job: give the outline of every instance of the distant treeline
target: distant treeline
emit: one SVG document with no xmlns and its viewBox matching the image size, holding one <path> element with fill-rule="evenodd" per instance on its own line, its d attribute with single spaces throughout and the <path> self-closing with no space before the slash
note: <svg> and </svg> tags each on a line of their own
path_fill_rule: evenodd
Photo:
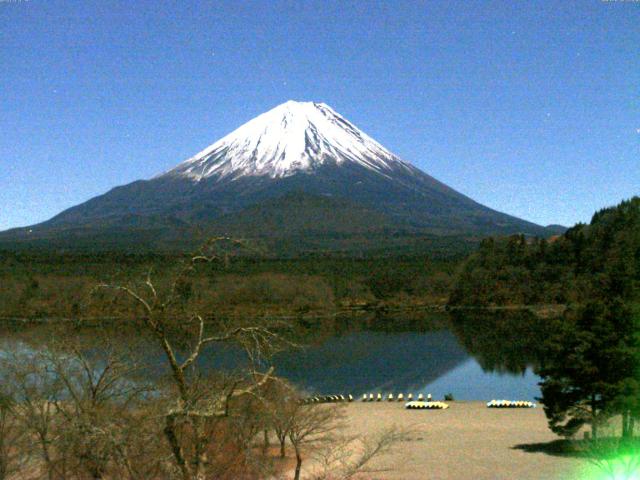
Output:
<svg viewBox="0 0 640 480">
<path fill-rule="evenodd" d="M 640 198 L 636 197 L 615 207 L 601 210 L 594 215 L 590 224 L 577 224 L 563 235 L 549 240 L 533 239 L 517 236 L 499 240 L 487 239 L 482 241 L 477 252 L 470 256 L 458 276 L 450 296 L 450 304 L 482 306 L 497 305 L 568 304 L 578 304 L 608 294 L 622 294 L 628 299 L 628 288 L 637 291 L 640 280 Z"/>
<path fill-rule="evenodd" d="M 207 313 L 234 314 L 289 314 L 332 311 L 344 308 L 362 308 L 403 305 L 446 304 L 460 258 L 433 260 L 426 255 L 359 258 L 333 256 L 281 259 L 222 254 L 219 262 L 208 265 L 186 284 L 181 286 L 181 292 L 194 308 Z M 186 257 L 174 254 L 76 253 L 26 252 L 0 252 L 0 317 L 71 317 L 102 314 L 92 308 L 91 291 L 98 283 L 143 283 L 150 269 L 159 282 L 168 281 Z"/>
</svg>

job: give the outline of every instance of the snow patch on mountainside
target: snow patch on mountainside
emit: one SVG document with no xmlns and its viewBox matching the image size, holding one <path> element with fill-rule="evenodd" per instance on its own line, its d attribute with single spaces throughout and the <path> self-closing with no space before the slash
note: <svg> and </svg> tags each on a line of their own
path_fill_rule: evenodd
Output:
<svg viewBox="0 0 640 480">
<path fill-rule="evenodd" d="M 385 176 L 395 168 L 413 169 L 324 103 L 288 101 L 253 119 L 194 156 L 163 175 L 187 177 L 196 181 L 210 177 L 235 179 L 244 176 L 267 176 L 273 178 L 287 177 L 299 172 L 309 173 L 322 164 L 333 161 L 339 165 L 348 162 L 353 162 Z"/>
</svg>

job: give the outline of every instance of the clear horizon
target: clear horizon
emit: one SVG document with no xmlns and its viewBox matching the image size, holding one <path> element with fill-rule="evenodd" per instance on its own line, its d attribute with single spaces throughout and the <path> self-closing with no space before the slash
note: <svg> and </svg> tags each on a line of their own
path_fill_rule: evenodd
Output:
<svg viewBox="0 0 640 480">
<path fill-rule="evenodd" d="M 401 158 L 483 205 L 543 225 L 588 222 L 595 211 L 640 194 L 640 54 L 640 1 L 467 2 L 395 2 L 391 4 L 328 2 L 256 2 L 242 6 L 231 2 L 133 2 L 0 0 L 1 63 L 0 110 L 4 128 L 0 129 L 0 230 L 34 224 L 120 185 L 154 176 L 175 166 L 259 114 L 291 99 L 326 103 Z"/>
</svg>

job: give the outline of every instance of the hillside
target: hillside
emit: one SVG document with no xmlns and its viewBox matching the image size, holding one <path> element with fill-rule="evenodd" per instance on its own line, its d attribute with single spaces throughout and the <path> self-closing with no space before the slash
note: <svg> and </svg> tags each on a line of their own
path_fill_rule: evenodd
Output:
<svg viewBox="0 0 640 480">
<path fill-rule="evenodd" d="M 550 242 L 543 240 L 530 240 L 518 235 L 502 240 L 486 239 L 482 241 L 477 252 L 472 255 L 463 267 L 450 298 L 451 305 L 473 305 L 478 306 L 495 305 L 556 304 L 579 303 L 602 296 L 633 298 L 640 292 L 640 197 L 635 197 L 614 207 L 606 208 L 595 213 L 589 225 L 578 224 Z"/>
<path fill-rule="evenodd" d="M 174 168 L 148 180 L 141 180 L 119 187 L 71 208 L 40 224 L 0 233 L 0 248 L 20 248 L 166 250 L 192 248 L 207 235 L 232 233 L 257 239 L 298 238 L 299 252 L 305 252 L 308 244 L 318 246 L 311 249 L 364 251 L 399 247 L 397 238 L 446 237 L 468 240 L 490 235 L 520 234 L 545 237 L 558 231 L 556 227 L 547 228 L 495 211 L 470 199 L 396 156 L 325 104 L 289 101 L 255 118 Z M 378 238 L 374 244 L 357 246 L 364 238 Z"/>
</svg>

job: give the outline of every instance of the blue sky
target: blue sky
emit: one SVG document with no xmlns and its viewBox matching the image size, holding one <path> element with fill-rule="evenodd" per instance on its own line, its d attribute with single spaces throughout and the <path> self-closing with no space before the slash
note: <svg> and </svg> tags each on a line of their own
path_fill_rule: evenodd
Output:
<svg viewBox="0 0 640 480">
<path fill-rule="evenodd" d="M 595 210 L 640 193 L 640 1 L 548 1 L 304 2 L 255 1 L 251 2 L 0 0 L 0 229 L 36 223 L 118 185 L 157 174 L 192 155 L 256 115 L 289 99 L 325 102 L 404 159 L 465 194 L 493 208 L 542 224 L 588 221 Z"/>
</svg>

